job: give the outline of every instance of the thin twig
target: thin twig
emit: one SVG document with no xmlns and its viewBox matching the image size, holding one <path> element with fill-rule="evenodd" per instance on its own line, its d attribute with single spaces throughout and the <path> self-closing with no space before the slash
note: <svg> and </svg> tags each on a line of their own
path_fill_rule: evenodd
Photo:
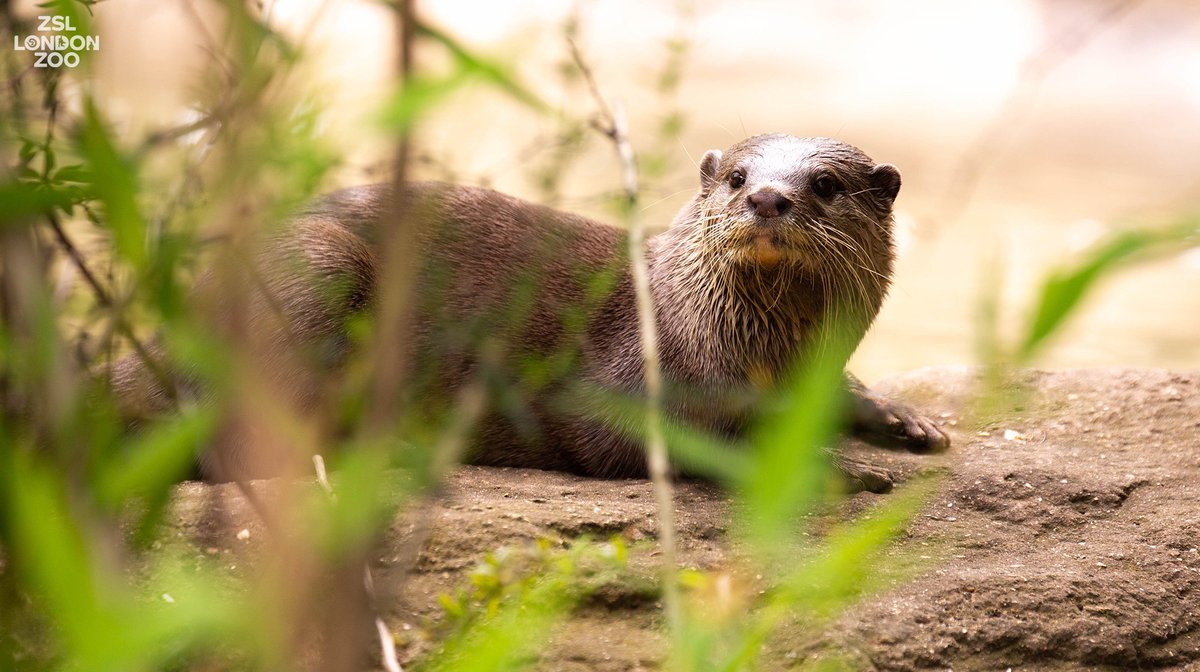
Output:
<svg viewBox="0 0 1200 672">
<path fill-rule="evenodd" d="M 271 509 L 253 489 L 249 481 L 245 479 L 226 460 L 227 451 L 218 446 L 209 453 L 210 459 L 214 460 L 217 472 L 221 477 L 230 479 L 246 501 L 254 511 L 269 533 L 277 540 L 284 538 L 277 520 Z"/>
<path fill-rule="evenodd" d="M 312 459 L 317 478 L 317 482 L 330 497 L 336 499 L 332 486 L 328 479 L 326 467 L 323 458 L 320 454 L 314 454 Z"/>
<path fill-rule="evenodd" d="M 622 167 L 623 182 L 626 194 L 627 204 L 631 211 L 635 213 L 638 200 L 638 178 L 635 154 L 629 139 L 627 122 L 624 107 L 619 99 L 614 107 L 615 111 L 612 120 L 612 137 L 615 144 Z"/>
<path fill-rule="evenodd" d="M 406 262 L 418 239 L 417 230 L 418 218 L 412 217 L 406 195 L 408 165 L 411 154 L 411 137 L 410 130 L 401 133 L 397 144 L 388 221 L 392 224 L 383 230 L 381 243 L 386 272 L 382 285 L 391 289 L 381 300 L 377 315 L 377 335 L 372 354 L 377 367 L 371 390 L 367 422 L 369 432 L 382 433 L 393 423 L 406 372 L 403 354 L 409 332 L 407 324 L 413 301 L 412 290 L 416 279 L 413 265 Z M 408 87 L 414 68 L 414 45 L 416 33 L 416 20 L 413 0 L 399 0 L 396 4 L 396 25 L 398 41 L 398 74 L 401 86 Z M 364 585 L 371 608 L 380 645 L 382 663 L 389 672 L 402 672 L 395 653 L 395 643 L 389 630 L 378 614 L 374 586 L 369 566 L 364 563 Z M 323 461 L 318 455 L 314 459 L 319 476 L 324 472 Z M 324 487 L 332 492 L 326 478 Z"/>
<path fill-rule="evenodd" d="M 248 481 L 240 478 L 232 482 L 257 514 L 264 526 L 276 539 L 280 539 L 280 532 L 279 525 L 271 509 L 253 489 Z"/>
<path fill-rule="evenodd" d="M 389 629 L 379 614 L 375 606 L 377 602 L 373 578 L 369 564 L 364 563 L 364 587 L 371 602 L 375 625 L 381 648 L 381 658 L 384 668 L 388 672 L 403 672 L 396 656 L 396 646 L 395 641 Z M 312 458 L 318 483 L 332 500 L 336 500 L 336 495 L 328 478 L 326 467 L 323 458 L 320 454 L 314 454 Z"/>
<path fill-rule="evenodd" d="M 384 668 L 388 672 L 404 672 L 396 655 L 396 645 L 390 631 L 380 617 L 376 616 L 375 623 L 382 649 L 381 658 Z"/>
<path fill-rule="evenodd" d="M 441 433 L 433 449 L 433 461 L 429 469 L 429 481 L 438 485 L 409 509 L 414 528 L 395 555 L 397 565 L 406 569 L 390 588 L 392 594 L 402 594 L 419 558 L 419 553 L 429 536 L 431 528 L 431 509 L 440 494 L 440 485 L 448 472 L 460 459 L 466 450 L 472 432 L 482 419 L 488 407 L 486 376 L 500 365 L 502 353 L 499 343 L 489 340 L 482 348 L 478 372 L 472 382 L 459 390 L 453 406 L 455 410 L 448 425 Z"/>
<path fill-rule="evenodd" d="M 204 47 L 213 59 L 228 75 L 230 71 L 227 65 L 222 59 L 220 53 L 220 43 L 210 31 L 191 0 L 185 0 L 182 4 L 183 8 L 200 34 L 204 42 Z"/>
<path fill-rule="evenodd" d="M 51 146 L 53 142 L 55 129 L 58 117 L 59 102 L 57 94 L 58 76 L 47 79 L 46 94 L 49 99 L 47 124 L 46 124 L 43 154 L 43 170 L 42 177 L 44 181 L 49 181 L 51 165 L 50 158 Z"/>
<path fill-rule="evenodd" d="M 213 125 L 222 123 L 228 113 L 229 105 L 223 105 L 193 121 L 173 127 L 159 130 L 146 136 L 136 153 L 140 155 L 161 145 L 183 137 L 191 133 L 205 129 Z"/>
<path fill-rule="evenodd" d="M 593 127 L 612 140 L 616 141 L 615 116 L 601 92 L 595 78 L 592 70 L 584 58 L 580 49 L 574 38 L 568 35 L 566 39 L 570 52 L 571 58 L 583 77 L 591 95 L 599 110 L 600 119 L 604 121 L 602 125 L 593 117 L 592 122 Z"/>
<path fill-rule="evenodd" d="M 235 247 L 232 255 L 236 261 L 248 275 L 253 286 L 260 294 L 271 313 L 278 319 L 280 328 L 287 343 L 300 344 L 305 341 L 296 333 L 294 322 L 287 313 L 281 298 L 271 287 L 266 278 L 255 263 L 254 259 L 248 258 L 241 248 Z"/>
<path fill-rule="evenodd" d="M 98 302 L 105 307 L 109 307 L 113 304 L 110 296 L 95 276 L 80 252 L 67 235 L 62 227 L 61 223 L 56 214 L 50 212 L 47 216 L 47 220 L 59 243 L 91 288 Z"/>
<path fill-rule="evenodd" d="M 662 422 L 663 402 L 661 364 L 658 346 L 658 335 L 646 253 L 645 228 L 638 209 L 638 177 L 635 154 L 629 136 L 624 107 L 619 100 L 611 109 L 607 104 L 587 64 L 573 39 L 567 37 L 572 57 L 587 82 L 607 129 L 597 126 L 613 143 L 621 165 L 625 195 L 625 219 L 629 232 L 628 245 L 633 284 L 636 298 L 646 394 L 646 441 L 647 465 L 658 508 L 659 539 L 663 554 L 662 578 L 664 603 L 669 631 L 674 636 L 679 633 L 682 613 L 676 578 L 676 553 L 673 489 Z"/>
<path fill-rule="evenodd" d="M 11 77 L 8 81 L 8 85 L 10 88 L 17 89 L 22 79 L 35 68 L 32 61 L 28 66 Z"/>
<path fill-rule="evenodd" d="M 629 139 L 623 106 L 618 102 L 614 108 L 613 139 L 622 164 L 627 201 L 625 218 L 629 229 L 629 253 L 637 305 L 646 391 L 647 449 L 648 468 L 659 512 L 659 539 L 663 552 L 663 590 L 667 621 L 673 636 L 678 634 L 681 616 L 680 601 L 676 580 L 676 554 L 673 490 L 662 422 L 663 404 L 661 365 L 658 347 L 658 337 L 645 243 L 645 225 L 637 209 L 638 181 L 635 156 Z"/>
<path fill-rule="evenodd" d="M 56 214 L 52 212 L 46 215 L 47 220 L 58 241 L 69 257 L 79 270 L 101 306 L 111 311 L 116 331 L 129 341 L 137 355 L 162 387 L 169 400 L 175 404 L 179 399 L 173 380 L 162 366 L 137 337 L 109 294 L 99 282 L 83 257 L 64 230 Z"/>
<path fill-rule="evenodd" d="M 393 423 L 402 393 L 407 370 L 404 354 L 407 350 L 411 331 L 409 323 L 414 303 L 413 291 L 417 278 L 417 268 L 410 262 L 418 245 L 421 217 L 414 217 L 409 202 L 407 184 L 412 143 L 412 128 L 400 132 L 395 153 L 395 168 L 391 183 L 389 213 L 380 233 L 384 274 L 379 284 L 389 289 L 380 298 L 376 316 L 376 331 L 373 344 L 375 371 L 367 412 L 367 428 L 369 432 L 380 433 Z M 397 0 L 396 13 L 399 48 L 398 74 L 401 88 L 410 86 L 414 67 L 414 45 L 416 37 L 417 21 L 413 0 Z"/>
<path fill-rule="evenodd" d="M 56 238 L 72 262 L 81 273 L 101 306 L 111 311 L 112 317 L 116 331 L 129 341 L 139 358 L 155 378 L 171 402 L 177 403 L 177 391 L 172 379 L 136 336 L 121 311 L 93 273 L 83 256 L 67 234 L 56 213 L 51 211 L 46 214 L 46 218 Z M 47 84 L 48 102 L 48 115 L 44 145 L 45 151 L 49 152 L 54 136 L 58 112 L 57 79 Z M 43 179 L 49 180 L 49 165 L 48 156 L 43 172 Z"/>
</svg>

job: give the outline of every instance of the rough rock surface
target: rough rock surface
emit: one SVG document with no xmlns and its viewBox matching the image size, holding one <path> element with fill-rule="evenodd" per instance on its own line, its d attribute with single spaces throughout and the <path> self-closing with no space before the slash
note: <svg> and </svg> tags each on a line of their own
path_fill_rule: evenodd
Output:
<svg viewBox="0 0 1200 672">
<path fill-rule="evenodd" d="M 1200 372 L 1116 369 L 1023 373 L 1021 379 L 1029 391 L 1012 411 L 985 426 L 968 427 L 964 415 L 972 399 L 976 375 L 967 369 L 929 369 L 886 381 L 877 386 L 945 423 L 954 443 L 947 455 L 931 457 L 890 452 L 847 441 L 851 453 L 890 467 L 901 484 L 921 468 L 945 468 L 949 476 L 889 554 L 921 558 L 917 575 L 866 598 L 829 625 L 820 645 L 838 648 L 865 670 L 953 670 L 1200 669 Z M 399 636 L 403 657 L 417 656 L 427 645 L 411 634 L 439 618 L 438 594 L 464 585 L 467 573 L 484 554 L 506 544 L 541 538 L 568 539 L 587 533 L 653 541 L 654 498 L 647 482 L 601 481 L 548 472 L 467 467 L 451 478 L 446 499 L 433 508 L 431 530 L 401 599 L 390 602 L 384 616 Z M 557 670 L 630 670 L 655 668 L 661 659 L 660 612 L 652 592 L 625 586 L 593 596 L 557 634 L 542 667 Z M 728 503 L 719 489 L 709 483 L 681 482 L 676 501 L 682 563 L 704 569 L 724 567 L 732 551 L 727 532 Z M 237 546 L 237 531 L 254 527 L 253 514 L 231 487 L 184 484 L 177 495 L 175 525 L 212 554 Z M 386 586 L 405 572 L 401 558 L 408 527 L 399 523 L 388 536 L 374 566 L 377 583 Z M 783 633 L 768 647 L 767 667 L 785 668 L 813 651 L 813 633 Z M 226 519 L 218 525 L 199 521 L 197 514 L 213 496 L 226 500 Z M 847 508 L 851 515 L 880 496 L 855 494 Z M 649 572 L 654 551 L 634 560 Z"/>
</svg>

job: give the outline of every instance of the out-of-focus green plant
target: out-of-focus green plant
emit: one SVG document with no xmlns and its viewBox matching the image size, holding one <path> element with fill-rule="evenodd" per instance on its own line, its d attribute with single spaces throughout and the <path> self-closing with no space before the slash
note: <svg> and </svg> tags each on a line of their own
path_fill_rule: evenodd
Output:
<svg viewBox="0 0 1200 672">
<path fill-rule="evenodd" d="M 544 645 L 553 630 L 590 591 L 619 575 L 624 569 L 628 551 L 622 539 L 618 536 L 606 543 L 594 543 L 582 537 L 565 550 L 557 548 L 546 539 L 521 547 L 507 546 L 489 554 L 470 574 L 471 588 L 440 596 L 439 600 L 447 618 L 443 627 L 449 630 L 437 652 L 419 666 L 419 670 L 476 671 L 519 669 L 537 661 L 540 645 Z"/>
<path fill-rule="evenodd" d="M 1039 286 L 1026 323 L 1021 325 L 1010 342 L 1002 336 L 999 322 L 1001 309 L 998 295 L 1002 271 L 996 264 L 987 269 L 984 283 L 985 291 L 978 301 L 977 340 L 978 359 L 985 365 L 981 394 L 975 408 L 981 422 L 1012 406 L 1023 396 L 1023 390 L 1010 384 L 1010 373 L 1020 367 L 1032 365 L 1070 321 L 1071 317 L 1085 308 L 1087 297 L 1108 279 L 1134 265 L 1168 258 L 1200 245 L 1200 216 L 1189 214 L 1181 217 L 1171 224 L 1154 228 L 1133 228 L 1116 231 L 1083 251 L 1075 258 L 1049 271 Z"/>
<path fill-rule="evenodd" d="M 1200 216 L 1193 215 L 1181 219 L 1173 225 L 1158 229 L 1133 229 L 1118 232 L 1088 249 L 1075 261 L 1052 271 L 1043 282 L 1034 313 L 1013 353 L 1013 359 L 1018 363 L 1026 363 L 1032 360 L 1052 335 L 1059 331 L 1070 315 L 1077 311 L 1087 294 L 1104 279 L 1133 264 L 1164 258 L 1200 244 Z"/>
<path fill-rule="evenodd" d="M 936 491 L 938 479 L 927 479 L 910 485 L 862 515 L 858 521 L 840 525 L 813 542 L 799 544 L 794 517 L 775 528 L 774 533 L 791 536 L 793 556 L 784 564 L 776 557 L 773 563 L 759 566 L 761 580 L 741 586 L 727 574 L 688 573 L 682 578 L 691 589 L 691 602 L 683 628 L 670 652 L 670 668 L 680 670 L 732 670 L 755 669 L 771 636 L 783 625 L 815 632 L 862 597 L 910 577 L 887 567 L 895 562 L 889 557 L 886 564 L 882 553 L 908 525 L 912 518 Z M 820 654 L 799 669 L 819 669 L 831 661 Z"/>
<path fill-rule="evenodd" d="M 216 565 L 198 567 L 163 536 L 162 521 L 174 484 L 186 476 L 218 427 L 225 404 L 241 404 L 266 417 L 262 425 L 303 446 L 315 440 L 310 424 L 251 390 L 237 341 L 211 331 L 211 318 L 186 297 L 202 256 L 234 268 L 252 252 L 252 241 L 312 197 L 337 159 L 317 135 L 319 108 L 292 75 L 304 52 L 274 30 L 258 11 L 233 3 L 213 7 L 223 14 L 225 32 L 207 46 L 220 74 L 196 103 L 201 119 L 150 135 L 139 143 L 114 131 L 101 102 L 85 91 L 78 113 L 60 102 L 60 83 L 90 76 L 87 51 L 78 70 L 34 70 L 11 50 L 3 53 L 10 96 L 0 117 L 0 238 L 0 522 L 0 626 L 0 667 L 143 670 L 213 664 L 221 667 L 347 669 L 347 658 L 291 648 L 297 631 L 326 628 L 327 648 L 340 639 L 355 641 L 294 597 L 325 583 L 329 574 L 361 575 L 363 554 L 406 502 L 436 482 L 447 435 L 465 432 L 460 420 L 408 434 L 404 451 L 393 436 L 350 437 L 335 474 L 336 497 L 285 488 L 280 502 L 259 511 L 289 565 L 265 571 L 246 598 L 247 585 Z M 537 98 L 519 86 L 507 67 L 477 55 L 441 31 L 420 25 L 417 35 L 453 55 L 457 73 L 432 87 L 418 78 L 402 88 L 382 117 L 398 133 L 406 133 L 445 93 L 474 82 L 494 86 L 539 110 Z M 105 387 L 88 381 L 132 350 L 158 375 L 182 368 L 205 396 L 171 388 L 175 414 L 131 437 L 124 432 Z M 90 33 L 89 2 L 54 0 L 44 10 L 67 16 L 80 33 Z M 64 300 L 51 286 L 51 277 L 64 266 L 84 277 Z M 17 36 L 33 28 L 5 5 L 6 28 Z M 332 601 L 360 599 L 353 583 Z M 149 174 L 168 164 L 183 165 L 175 175 Z M 104 246 L 83 246 L 96 233 Z M 195 144 L 173 141 L 200 134 Z"/>
<path fill-rule="evenodd" d="M 483 83 L 497 88 L 537 112 L 548 112 L 547 108 L 540 98 L 518 82 L 507 66 L 477 55 L 445 32 L 422 22 L 416 26 L 415 33 L 442 47 L 450 56 L 453 64 L 449 74 L 438 76 L 416 76 L 400 88 L 385 106 L 380 120 L 399 133 L 410 132 L 422 115 L 431 111 L 449 95 L 472 83 Z"/>
<path fill-rule="evenodd" d="M 206 334 L 184 300 L 200 235 L 191 224 L 211 216 L 223 198 L 240 199 L 267 214 L 309 197 L 333 158 L 310 134 L 294 134 L 302 105 L 279 88 L 298 55 L 256 15 L 234 4 L 226 7 L 230 40 L 213 57 L 226 60 L 236 78 L 220 95 L 241 100 L 212 119 L 202 149 L 221 155 L 219 168 L 176 176 L 177 189 L 170 195 L 146 188 L 145 169 L 155 152 L 132 149 L 106 118 L 103 105 L 85 86 L 77 109 L 62 102 L 63 82 L 88 79 L 91 68 L 87 51 L 78 70 L 29 68 L 27 53 L 4 51 L 6 92 L 0 118 L 0 294 L 0 614 L 0 669 L 146 670 L 184 667 L 221 649 L 259 660 L 282 659 L 273 635 L 227 571 L 164 551 L 161 521 L 174 484 L 191 473 L 197 454 L 216 430 L 216 408 L 177 397 L 178 413 L 135 437 L 126 436 L 104 387 L 91 379 L 119 354 L 135 349 L 164 367 L 167 352 L 180 356 L 199 377 L 215 377 L 226 354 L 220 341 Z M 65 16 L 80 33 L 91 34 L 90 2 L 59 0 L 42 5 L 42 12 Z M 85 278 L 69 294 L 51 286 L 51 279 L 64 267 Z M 6 33 L 27 34 L 34 24 L 5 5 Z M 199 180 L 212 187 L 210 202 L 189 198 L 185 186 Z M 149 348 L 142 322 L 162 328 L 164 349 Z M 98 234 L 108 243 L 101 249 L 81 245 Z M 186 145 L 150 148 L 187 153 Z M 220 181 L 240 173 L 255 181 Z"/>
</svg>

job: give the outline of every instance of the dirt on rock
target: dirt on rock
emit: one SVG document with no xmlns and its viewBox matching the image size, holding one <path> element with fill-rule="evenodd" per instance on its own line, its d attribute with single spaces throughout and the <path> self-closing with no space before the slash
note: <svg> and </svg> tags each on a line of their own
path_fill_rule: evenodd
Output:
<svg viewBox="0 0 1200 672">
<path fill-rule="evenodd" d="M 945 456 L 920 456 L 881 450 L 847 439 L 846 450 L 892 469 L 900 488 L 919 471 L 932 468 L 947 472 L 940 488 L 888 552 L 890 558 L 920 558 L 917 573 L 861 600 L 818 633 L 783 631 L 769 644 L 764 662 L 768 669 L 785 669 L 821 649 L 838 651 L 863 670 L 955 670 L 1200 669 L 1200 372 L 1110 369 L 1022 372 L 1016 386 L 1026 391 L 1012 409 L 983 426 L 966 426 L 978 379 L 975 369 L 926 369 L 885 381 L 876 387 L 940 419 L 954 442 Z M 648 578 L 606 586 L 591 596 L 556 634 L 540 665 L 546 670 L 633 670 L 657 668 L 662 658 L 661 611 L 650 581 L 656 564 L 654 495 L 645 481 L 605 481 L 539 471 L 464 467 L 450 478 L 445 496 L 430 509 L 428 536 L 411 573 L 404 555 L 412 524 L 400 520 L 387 535 L 372 567 L 383 595 L 407 573 L 402 594 L 386 602 L 384 618 L 397 635 L 403 660 L 418 657 L 432 645 L 419 635 L 443 617 L 437 596 L 468 584 L 468 572 L 497 547 L 543 539 L 622 536 L 643 550 L 631 554 L 631 572 Z M 706 570 L 729 566 L 736 551 L 728 532 L 730 503 L 716 485 L 688 480 L 677 485 L 676 505 L 682 565 Z M 233 487 L 188 483 L 179 487 L 172 520 L 178 532 L 208 553 L 232 552 L 240 530 L 256 529 L 255 514 Z M 885 496 L 861 493 L 848 501 L 849 516 Z M 215 498 L 221 501 L 221 523 L 205 515 Z"/>
</svg>

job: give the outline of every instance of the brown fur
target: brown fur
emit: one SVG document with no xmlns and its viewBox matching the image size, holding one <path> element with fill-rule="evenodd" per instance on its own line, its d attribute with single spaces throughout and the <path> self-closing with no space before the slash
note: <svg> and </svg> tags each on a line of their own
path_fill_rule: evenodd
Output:
<svg viewBox="0 0 1200 672">
<path fill-rule="evenodd" d="M 738 433 L 746 419 L 743 414 L 704 410 L 726 393 L 769 383 L 799 357 L 822 350 L 816 324 L 835 324 L 856 344 L 878 312 L 888 286 L 893 262 L 891 205 L 899 186 L 899 173 L 843 143 L 827 139 L 800 139 L 778 134 L 750 138 L 722 153 L 709 151 L 701 165 L 701 188 L 665 232 L 649 240 L 648 253 L 664 373 L 670 383 L 699 393 L 700 402 L 671 404 L 671 411 L 715 430 Z M 507 390 L 484 421 L 471 458 L 481 464 L 561 469 L 608 477 L 645 475 L 645 458 L 638 442 L 594 419 L 561 408 L 561 398 L 581 383 L 633 394 L 642 388 L 642 366 L 634 298 L 621 230 L 485 189 L 439 184 L 411 184 L 410 211 L 423 219 L 425 265 L 419 280 L 413 379 L 430 398 L 446 396 L 479 374 L 480 343 L 489 337 L 503 342 L 498 390 Z M 272 367 L 294 392 L 294 403 L 303 410 L 320 404 L 324 369 L 337 370 L 349 345 L 343 329 L 349 316 L 374 304 L 379 259 L 375 231 L 390 209 L 386 186 L 348 188 L 320 200 L 295 220 L 257 260 L 271 299 L 258 292 L 250 302 L 250 329 L 267 344 L 267 356 L 299 345 L 321 355 L 298 366 L 282 355 Z M 163 411 L 163 392 L 134 358 L 118 364 L 113 381 L 131 416 Z M 903 407 L 889 406 L 853 383 L 850 390 L 868 407 L 861 415 L 868 429 L 907 423 Z M 574 364 L 563 374 L 531 387 L 519 372 L 530 360 L 575 351 Z M 892 431 L 901 438 L 939 448 L 946 438 L 925 421 L 923 437 Z M 763 189 L 787 211 L 757 210 L 746 196 Z M 840 190 L 829 199 L 815 193 L 814 180 L 822 175 L 834 179 Z M 589 297 L 597 277 L 611 280 L 608 292 Z M 582 316 L 577 330 L 568 323 L 571 310 Z M 745 183 L 734 189 L 730 176 L 737 169 Z"/>
</svg>

